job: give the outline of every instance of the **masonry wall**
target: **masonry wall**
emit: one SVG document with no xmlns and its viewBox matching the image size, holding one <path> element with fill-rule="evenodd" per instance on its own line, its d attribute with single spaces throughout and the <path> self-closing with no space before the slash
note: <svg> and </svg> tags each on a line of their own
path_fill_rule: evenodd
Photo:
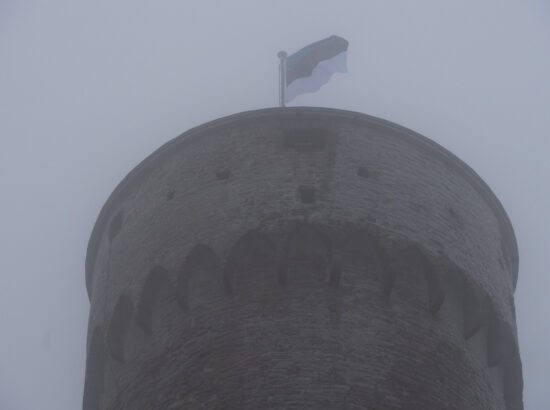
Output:
<svg viewBox="0 0 550 410">
<path fill-rule="evenodd" d="M 192 130 L 166 144 L 132 171 L 109 198 L 92 233 L 86 264 L 87 284 L 91 302 L 84 409 L 281 409 L 285 408 L 470 409 L 522 409 L 522 382 L 512 295 L 517 277 L 517 249 L 511 225 L 497 198 L 474 172 L 442 147 L 396 124 L 359 114 L 329 109 L 295 108 L 253 111 L 218 120 Z"/>
</svg>

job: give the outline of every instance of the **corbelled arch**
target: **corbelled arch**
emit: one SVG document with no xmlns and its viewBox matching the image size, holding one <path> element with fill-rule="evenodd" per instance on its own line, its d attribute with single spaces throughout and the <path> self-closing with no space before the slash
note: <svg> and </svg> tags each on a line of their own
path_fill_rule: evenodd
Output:
<svg viewBox="0 0 550 410">
<path fill-rule="evenodd" d="M 294 280 L 293 273 L 293 265 L 301 265 L 296 271 L 305 274 L 309 271 L 309 279 L 313 279 L 317 281 L 323 281 L 332 263 L 333 251 L 332 241 L 329 235 L 325 234 L 312 224 L 306 223 L 300 223 L 289 231 L 283 243 L 282 256 L 281 263 L 279 267 L 279 281 L 285 283 L 290 280 Z"/>
<path fill-rule="evenodd" d="M 154 321 L 155 315 L 155 309 L 158 308 L 159 299 L 163 297 L 170 297 L 169 294 L 170 285 L 168 273 L 166 269 L 160 266 L 156 266 L 152 268 L 147 276 L 139 297 L 137 305 L 136 319 L 142 330 L 149 334 L 153 332 L 155 325 Z"/>
<path fill-rule="evenodd" d="M 267 266 L 275 267 L 279 259 L 278 250 L 274 242 L 267 234 L 262 232 L 258 229 L 251 229 L 243 233 L 235 242 L 231 248 L 226 258 L 223 271 L 224 288 L 232 294 L 234 293 L 236 280 L 242 280 L 244 286 L 253 285 L 262 282 L 268 286 L 272 286 L 276 284 L 276 277 L 258 278 Z"/>
<path fill-rule="evenodd" d="M 192 248 L 188 253 L 178 273 L 177 282 L 177 299 L 181 307 L 186 310 L 190 310 L 202 302 L 219 295 L 221 291 L 221 283 L 220 264 L 218 256 L 210 246 L 200 243 Z"/>
<path fill-rule="evenodd" d="M 135 311 L 133 303 L 129 295 L 125 293 L 119 297 L 112 314 L 107 333 L 107 344 L 108 350 L 111 356 L 120 362 L 124 362 L 127 358 L 132 342 L 131 337 L 131 332 L 134 321 L 134 317 Z"/>
<path fill-rule="evenodd" d="M 391 255 L 392 260 L 392 264 L 396 270 L 396 273 L 403 277 L 406 275 L 409 281 L 420 281 L 425 286 L 427 298 L 426 305 L 426 309 L 431 313 L 435 314 L 441 307 L 445 298 L 444 290 L 438 273 L 424 252 L 415 244 L 409 243 Z"/>
<path fill-rule="evenodd" d="M 107 354 L 105 347 L 104 335 L 101 327 L 97 326 L 93 330 L 89 345 L 86 363 L 85 385 L 83 403 L 83 410 L 99 410 L 101 405 L 102 396 L 105 389 L 105 377 Z"/>
</svg>

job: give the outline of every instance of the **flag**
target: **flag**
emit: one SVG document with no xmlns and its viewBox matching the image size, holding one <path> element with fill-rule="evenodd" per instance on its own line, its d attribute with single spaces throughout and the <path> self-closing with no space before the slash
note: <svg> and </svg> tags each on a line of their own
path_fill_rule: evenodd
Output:
<svg viewBox="0 0 550 410">
<path fill-rule="evenodd" d="M 327 38 L 309 45 L 286 58 L 286 66 L 285 103 L 291 101 L 298 95 L 305 93 L 317 92 L 322 86 L 328 82 L 334 72 L 339 72 L 343 73 L 347 72 L 347 54 L 348 44 L 347 40 L 335 35 L 333 35 Z"/>
</svg>

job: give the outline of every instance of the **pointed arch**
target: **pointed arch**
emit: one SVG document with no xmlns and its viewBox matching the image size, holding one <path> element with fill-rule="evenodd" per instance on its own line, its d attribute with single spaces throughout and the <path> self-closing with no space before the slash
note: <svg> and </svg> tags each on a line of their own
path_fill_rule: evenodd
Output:
<svg viewBox="0 0 550 410">
<path fill-rule="evenodd" d="M 133 304 L 130 298 L 127 294 L 123 294 L 119 298 L 115 306 L 108 329 L 107 336 L 107 344 L 110 355 L 120 362 L 124 362 L 126 358 L 128 349 L 131 326 L 134 315 L 134 309 Z"/>
<path fill-rule="evenodd" d="M 268 263 L 275 265 L 278 253 L 274 242 L 264 233 L 258 229 L 254 229 L 245 232 L 233 245 L 226 259 L 223 274 L 223 280 L 225 289 L 231 293 L 233 292 L 235 276 L 237 272 L 242 270 L 247 271 L 251 268 L 260 264 Z M 257 277 L 248 279 L 254 281 Z"/>
<path fill-rule="evenodd" d="M 124 216 L 123 210 L 119 210 L 117 213 L 112 219 L 109 225 L 109 241 L 112 241 L 118 234 L 122 228 L 123 224 Z"/>
<path fill-rule="evenodd" d="M 410 274 L 421 274 L 425 279 L 425 284 L 427 288 L 427 309 L 430 313 L 434 314 L 438 312 L 442 305 L 444 300 L 444 291 L 438 275 L 429 260 L 419 248 L 416 244 L 410 244 L 399 252 L 396 259 L 397 259 L 400 266 L 400 270 Z"/>
<path fill-rule="evenodd" d="M 467 340 L 476 334 L 481 327 L 483 314 L 479 300 L 479 299 L 474 290 L 470 285 L 464 283 L 463 290 L 463 309 L 462 313 L 463 321 L 463 337 Z"/>
<path fill-rule="evenodd" d="M 488 316 L 487 331 L 487 363 L 489 367 L 493 367 L 501 363 L 502 359 L 506 354 L 506 341 L 504 329 L 504 326 L 494 311 L 490 311 Z"/>
<path fill-rule="evenodd" d="M 284 242 L 282 263 L 279 268 L 279 283 L 286 283 L 289 269 L 293 266 L 299 265 L 302 269 L 298 269 L 301 271 L 309 270 L 313 272 L 316 280 L 324 280 L 324 277 L 332 262 L 332 243 L 329 237 L 312 225 L 304 223 L 299 225 L 291 231 Z"/>
<path fill-rule="evenodd" d="M 507 355 L 503 363 L 504 369 L 503 388 L 505 399 L 509 409 L 518 409 L 522 408 L 523 381 L 521 360 L 513 336 L 508 333 L 507 335 L 508 345 L 512 350 Z"/>
<path fill-rule="evenodd" d="M 249 259 L 264 260 L 274 260 L 276 253 L 275 246 L 272 240 L 264 233 L 257 229 L 253 229 L 246 232 L 236 241 L 231 250 L 230 255 L 240 256 L 244 256 Z"/>
<path fill-rule="evenodd" d="M 382 291 L 385 298 L 389 299 L 395 283 L 395 273 L 391 266 L 387 252 L 384 247 L 380 244 L 378 239 L 364 229 L 351 232 L 344 241 L 344 263 L 354 263 L 364 266 L 367 274 L 372 274 L 373 270 L 380 279 L 382 283 Z"/>
<path fill-rule="evenodd" d="M 83 410 L 100 410 L 101 398 L 104 391 L 105 377 L 106 353 L 104 343 L 104 337 L 102 329 L 98 326 L 93 331 L 88 350 L 86 362 L 85 384 L 83 398 Z"/>
<path fill-rule="evenodd" d="M 178 275 L 177 284 L 177 298 L 178 302 L 183 309 L 187 310 L 196 306 L 201 300 L 209 297 L 216 293 L 221 286 L 219 275 L 219 259 L 215 252 L 208 246 L 204 244 L 196 244 L 187 255 Z"/>
<path fill-rule="evenodd" d="M 155 266 L 149 273 L 146 279 L 138 300 L 136 318 L 138 324 L 142 330 L 149 334 L 153 332 L 154 325 L 153 323 L 154 311 L 158 304 L 159 300 L 163 295 L 168 287 L 168 275 L 167 270 L 160 266 Z"/>
</svg>

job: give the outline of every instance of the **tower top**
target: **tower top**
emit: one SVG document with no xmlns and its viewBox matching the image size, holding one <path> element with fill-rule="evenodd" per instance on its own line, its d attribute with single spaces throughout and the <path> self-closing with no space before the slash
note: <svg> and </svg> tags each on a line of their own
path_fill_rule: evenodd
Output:
<svg viewBox="0 0 550 410">
<path fill-rule="evenodd" d="M 91 302 L 84 404 L 86 410 L 125 404 L 132 409 L 149 399 L 152 409 L 169 402 L 181 408 L 208 407 L 257 408 L 274 399 L 273 408 L 285 408 L 290 401 L 301 408 L 346 408 L 346 403 L 365 403 L 374 408 L 447 408 L 449 403 L 465 409 L 521 409 L 523 385 L 513 298 L 518 268 L 518 252 L 512 226 L 500 202 L 473 169 L 438 144 L 410 130 L 387 121 L 357 113 L 333 109 L 301 107 L 251 111 L 216 120 L 193 129 L 165 144 L 131 171 L 115 189 L 101 211 L 89 242 L 86 264 L 86 283 Z M 121 385 L 133 386 L 121 391 L 104 375 L 108 361 Z M 150 377 L 159 369 L 163 369 L 161 377 Z"/>
<path fill-rule="evenodd" d="M 501 203 L 489 187 L 474 170 L 448 150 L 435 142 L 407 128 L 386 120 L 360 113 L 336 109 L 316 107 L 292 107 L 263 109 L 244 112 L 217 119 L 191 129 L 166 143 L 146 158 L 137 166 L 119 183 L 102 208 L 95 224 L 89 241 L 86 258 L 86 284 L 89 296 L 91 295 L 95 261 L 101 239 L 106 233 L 109 223 L 114 230 L 119 222 L 115 212 L 122 201 L 136 189 L 143 179 L 152 173 L 169 157 L 186 148 L 188 144 L 203 143 L 211 152 L 217 149 L 209 145 L 213 142 L 208 137 L 213 133 L 238 133 L 240 129 L 255 127 L 270 128 L 284 139 L 299 137 L 300 131 L 311 125 L 320 135 L 343 133 L 348 127 L 361 126 L 366 132 L 363 137 L 367 139 L 374 135 L 382 136 L 397 147 L 401 143 L 412 144 L 420 149 L 433 159 L 443 164 L 448 171 L 463 179 L 486 203 L 493 213 L 498 222 L 501 238 L 502 253 L 506 266 L 504 270 L 509 275 L 514 289 L 517 283 L 519 260 L 516 238 L 509 218 Z M 330 124 L 334 129 L 327 129 L 324 124 Z M 395 162 L 394 167 L 404 166 Z"/>
</svg>

